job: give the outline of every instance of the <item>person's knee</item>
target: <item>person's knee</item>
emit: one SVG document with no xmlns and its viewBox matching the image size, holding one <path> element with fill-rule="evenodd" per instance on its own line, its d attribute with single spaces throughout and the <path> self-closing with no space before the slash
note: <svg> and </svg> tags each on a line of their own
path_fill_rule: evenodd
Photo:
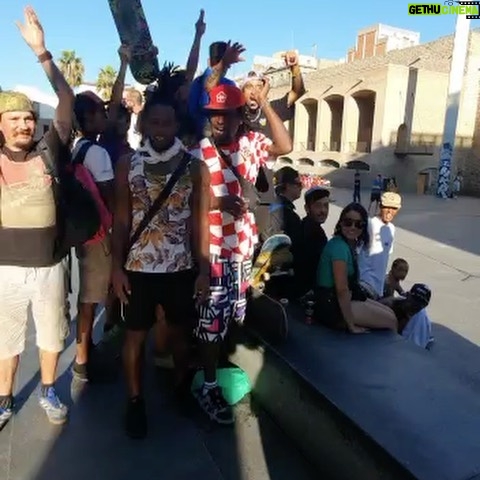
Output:
<svg viewBox="0 0 480 480">
<path fill-rule="evenodd" d="M 145 343 L 148 331 L 127 330 L 125 337 L 124 346 L 124 352 L 129 353 L 136 353 L 141 352 Z"/>
</svg>

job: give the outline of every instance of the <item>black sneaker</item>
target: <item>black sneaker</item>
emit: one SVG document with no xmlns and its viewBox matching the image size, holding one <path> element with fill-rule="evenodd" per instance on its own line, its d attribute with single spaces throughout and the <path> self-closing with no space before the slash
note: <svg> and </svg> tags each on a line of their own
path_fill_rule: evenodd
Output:
<svg viewBox="0 0 480 480">
<path fill-rule="evenodd" d="M 211 420 L 219 424 L 226 425 L 230 425 L 234 423 L 233 411 L 230 405 L 226 401 L 220 388 L 217 385 L 217 387 L 204 391 L 203 387 L 195 391 L 194 395 L 203 411 L 208 415 Z"/>
<path fill-rule="evenodd" d="M 88 373 L 88 369 L 86 364 L 81 365 L 76 362 L 74 362 L 72 369 L 72 373 L 74 380 L 76 380 L 83 383 L 87 383 L 89 380 Z"/>
<path fill-rule="evenodd" d="M 136 397 L 129 400 L 127 406 L 125 417 L 125 429 L 127 436 L 133 439 L 142 439 L 146 437 L 147 433 L 147 420 L 144 400 L 140 397 Z"/>
</svg>

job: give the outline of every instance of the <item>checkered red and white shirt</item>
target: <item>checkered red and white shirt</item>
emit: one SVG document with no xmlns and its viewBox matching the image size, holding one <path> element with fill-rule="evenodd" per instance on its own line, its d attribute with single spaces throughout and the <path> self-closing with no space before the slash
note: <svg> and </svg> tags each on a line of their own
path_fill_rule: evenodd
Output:
<svg viewBox="0 0 480 480">
<path fill-rule="evenodd" d="M 212 210 L 209 215 L 210 229 L 210 254 L 240 262 L 251 257 L 258 239 L 257 230 L 253 213 L 247 212 L 239 219 L 235 220 L 231 214 L 217 210 Z M 223 152 L 231 157 L 232 163 L 237 169 L 238 173 L 244 177 L 249 183 L 255 184 L 260 167 L 265 166 L 269 157 L 269 148 L 273 142 L 260 132 L 248 132 L 230 145 L 222 148 Z M 211 195 L 215 197 L 222 197 L 230 195 L 236 195 L 242 197 L 241 186 L 235 175 L 226 164 L 208 138 L 204 138 L 196 149 L 191 150 L 192 155 L 204 161 L 209 168 L 211 184 Z"/>
</svg>

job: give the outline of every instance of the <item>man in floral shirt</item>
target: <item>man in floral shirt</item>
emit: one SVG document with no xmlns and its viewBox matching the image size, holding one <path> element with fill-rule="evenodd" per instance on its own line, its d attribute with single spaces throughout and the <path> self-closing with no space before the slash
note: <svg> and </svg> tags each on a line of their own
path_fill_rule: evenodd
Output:
<svg viewBox="0 0 480 480">
<path fill-rule="evenodd" d="M 246 305 L 246 292 L 250 278 L 252 254 L 257 241 L 257 229 L 253 212 L 252 198 L 247 198 L 256 181 L 260 167 L 265 166 L 268 158 L 289 153 L 292 149 L 291 139 L 284 125 L 267 100 L 269 85 L 267 81 L 263 89 L 256 91 L 256 98 L 271 126 L 272 140 L 258 132 L 241 133 L 242 115 L 245 99 L 240 89 L 232 85 L 219 85 L 210 91 L 210 100 L 205 109 L 212 132 L 212 137 L 203 138 L 192 154 L 205 162 L 210 172 L 211 191 L 210 214 L 210 293 L 208 301 L 201 305 L 199 311 L 199 321 L 196 331 L 205 373 L 205 383 L 195 394 L 199 404 L 212 420 L 226 425 L 233 422 L 232 412 L 216 382 L 216 368 L 220 346 L 227 332 L 230 319 L 243 322 Z"/>
</svg>

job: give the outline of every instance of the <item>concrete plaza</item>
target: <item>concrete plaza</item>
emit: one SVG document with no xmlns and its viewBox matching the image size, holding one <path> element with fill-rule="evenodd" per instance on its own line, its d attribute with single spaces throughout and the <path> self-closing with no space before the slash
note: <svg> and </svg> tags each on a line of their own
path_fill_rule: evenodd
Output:
<svg viewBox="0 0 480 480">
<path fill-rule="evenodd" d="M 403 257 L 410 263 L 410 271 L 405 284 L 408 287 L 417 282 L 428 284 L 432 290 L 432 300 L 428 310 L 434 325 L 435 344 L 431 351 L 431 355 L 455 373 L 472 387 L 480 392 L 480 329 L 478 313 L 480 309 L 480 199 L 467 197 L 445 200 L 430 196 L 407 195 L 402 195 L 402 208 L 394 222 L 397 228 L 394 245 L 394 252 L 391 258 Z M 332 203 L 329 217 L 325 227 L 327 235 L 331 236 L 341 210 L 352 198 L 352 191 L 340 189 L 332 189 Z M 365 191 L 362 194 L 362 202 L 366 208 L 369 202 L 369 192 Z M 303 205 L 299 206 L 299 213 L 303 211 Z"/>
</svg>

